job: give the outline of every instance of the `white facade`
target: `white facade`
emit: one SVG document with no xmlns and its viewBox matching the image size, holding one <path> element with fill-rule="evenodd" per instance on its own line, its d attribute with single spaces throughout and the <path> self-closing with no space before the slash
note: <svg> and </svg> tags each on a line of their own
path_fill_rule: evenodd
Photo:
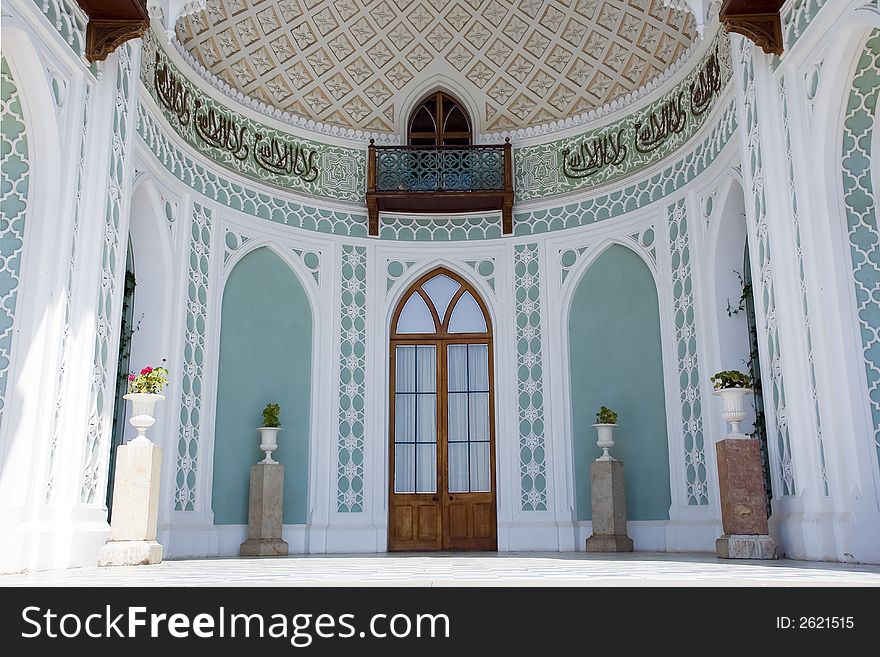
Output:
<svg viewBox="0 0 880 657">
<path fill-rule="evenodd" d="M 3 6 L 3 196 L 4 240 L 13 229 L 7 190 L 25 175 L 7 168 L 7 143 L 12 146 L 7 98 L 18 99 L 26 136 L 27 190 L 19 259 L 2 252 L 12 282 L 0 290 L 11 324 L 0 430 L 0 570 L 7 572 L 94 564 L 109 533 L 105 504 L 126 250 L 130 240 L 139 282 L 134 314 L 142 320 L 131 346 L 132 367 L 167 356 L 172 381 L 150 436 L 164 449 L 158 540 L 169 558 L 236 555 L 246 533 L 245 524 L 215 524 L 214 446 L 224 286 L 232 270 L 249 253 L 266 246 L 293 271 L 305 292 L 312 315 L 306 520 L 283 527 L 292 552 L 385 552 L 388 532 L 389 325 L 396 306 L 415 279 L 440 266 L 466 278 L 487 304 L 494 332 L 497 534 L 499 550 L 583 550 L 591 523 L 578 517 L 573 406 L 569 319 L 576 289 L 591 265 L 614 243 L 633 251 L 650 271 L 657 293 L 668 460 L 668 519 L 632 520 L 628 528 L 637 550 L 711 552 L 722 529 L 713 443 L 726 433 L 708 378 L 719 369 L 739 369 L 750 348 L 742 314 L 729 318 L 726 305 L 742 291 L 730 271 L 742 266 L 742 249 L 748 237 L 772 483 L 771 533 L 788 558 L 880 563 L 880 356 L 874 353 L 880 328 L 877 192 L 880 188 L 877 100 L 880 88 L 880 5 L 874 0 L 791 0 L 783 10 L 786 54 L 776 60 L 739 36 L 731 36 L 732 74 L 694 135 L 666 155 L 593 187 L 519 200 L 514 208 L 515 234 L 500 237 L 497 216 L 439 218 L 411 240 L 406 218 L 384 217 L 381 237 L 345 234 L 345 222 L 363 222 L 364 204 L 301 193 L 245 177 L 198 151 L 179 135 L 139 74 L 150 45 L 133 40 L 91 70 L 81 56 L 82 18 L 73 2 L 40 2 L 9 0 Z M 643 96 L 587 124 L 513 133 L 514 148 L 538 147 L 606 125 L 650 105 L 688 77 L 710 50 L 717 17 L 684 64 Z M 366 149 L 365 141 L 289 125 L 224 96 L 199 76 L 170 44 L 154 12 L 153 38 L 165 56 L 204 94 L 247 118 L 330 147 Z M 539 321 L 524 303 L 534 289 Z M 529 350 L 518 348 L 527 326 Z M 521 375 L 538 362 L 540 375 Z M 357 452 L 356 466 L 340 467 Z"/>
</svg>

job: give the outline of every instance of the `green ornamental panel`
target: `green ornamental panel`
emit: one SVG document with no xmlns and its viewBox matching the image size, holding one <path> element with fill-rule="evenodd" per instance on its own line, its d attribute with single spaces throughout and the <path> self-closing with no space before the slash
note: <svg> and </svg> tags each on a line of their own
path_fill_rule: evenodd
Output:
<svg viewBox="0 0 880 657">
<path fill-rule="evenodd" d="M 878 223 L 877 200 L 872 167 L 877 166 L 879 154 L 871 152 L 878 119 L 878 100 L 880 96 L 880 30 L 874 30 L 858 60 L 855 73 L 850 87 L 842 129 L 843 139 L 841 166 L 845 209 L 851 256 L 852 279 L 857 307 L 856 319 L 859 325 L 875 447 L 880 458 L 880 257 L 880 227 Z"/>
<path fill-rule="evenodd" d="M 709 504 L 709 487 L 707 473 L 705 447 L 705 436 L 702 415 L 701 379 L 697 343 L 696 310 L 694 303 L 691 250 L 686 202 L 682 200 L 668 208 L 669 252 L 672 283 L 675 340 L 679 377 L 680 403 L 685 459 L 685 472 L 688 506 L 703 506 Z"/>
<path fill-rule="evenodd" d="M 5 409 L 5 398 L 12 356 L 13 327 L 17 308 L 30 180 L 29 150 L 25 120 L 18 88 L 4 56 L 0 64 L 0 132 L 2 155 L 0 166 L 0 423 Z"/>
<path fill-rule="evenodd" d="M 99 67 L 97 62 L 88 63 L 85 58 L 87 16 L 75 0 L 32 0 L 37 8 L 42 12 L 51 28 L 57 31 L 61 38 L 73 52 L 86 66 L 91 75 L 97 77 Z"/>
<path fill-rule="evenodd" d="M 186 286 L 186 310 L 183 358 L 183 370 L 181 374 L 181 402 L 178 433 L 177 458 L 177 470 L 175 482 L 174 509 L 178 511 L 195 511 L 197 499 L 197 473 L 199 465 L 199 442 L 202 427 L 204 374 L 207 336 L 207 302 L 209 294 L 210 258 L 213 219 L 211 210 L 194 203 L 190 230 L 189 253 Z"/>
<path fill-rule="evenodd" d="M 533 243 L 516 246 L 514 250 L 516 357 L 518 381 L 518 409 L 521 489 L 521 507 L 523 511 L 547 511 L 547 487 L 544 430 L 545 426 L 544 405 L 542 327 L 539 244 Z"/>
<path fill-rule="evenodd" d="M 790 51 L 815 18 L 820 10 L 827 4 L 829 0 L 792 0 L 784 10 L 781 16 L 782 23 L 784 48 L 785 52 Z"/>
<path fill-rule="evenodd" d="M 342 249 L 341 262 L 342 284 L 340 302 L 340 347 L 337 458 L 337 511 L 344 513 L 358 513 L 364 511 L 365 402 L 366 360 L 366 305 L 367 251 L 365 247 L 344 245 Z"/>
<path fill-rule="evenodd" d="M 462 216 L 433 216 L 429 215 L 413 216 L 384 216 L 381 222 L 380 239 L 396 241 L 467 241 L 500 238 L 503 234 L 501 214 Z"/>
</svg>

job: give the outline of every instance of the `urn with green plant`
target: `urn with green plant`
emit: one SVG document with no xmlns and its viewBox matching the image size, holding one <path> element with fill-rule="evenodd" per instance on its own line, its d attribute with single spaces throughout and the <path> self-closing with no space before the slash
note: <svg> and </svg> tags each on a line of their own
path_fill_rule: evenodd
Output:
<svg viewBox="0 0 880 657">
<path fill-rule="evenodd" d="M 277 461 L 272 459 L 272 453 L 278 449 L 277 436 L 281 430 L 280 415 L 280 405 L 276 403 L 267 403 L 262 412 L 262 426 L 256 429 L 260 434 L 260 449 L 265 452 L 265 457 L 261 463 L 264 464 L 277 464 Z"/>
<path fill-rule="evenodd" d="M 729 434 L 725 438 L 732 439 L 746 439 L 750 437 L 740 431 L 740 424 L 747 416 L 744 401 L 745 397 L 752 391 L 752 380 L 749 374 L 734 370 L 720 371 L 710 379 L 714 389 L 713 394 L 722 400 L 722 418 L 731 425 Z"/>
<path fill-rule="evenodd" d="M 597 429 L 598 438 L 597 445 L 603 450 L 603 454 L 596 460 L 601 461 L 612 461 L 616 459 L 611 456 L 609 450 L 614 444 L 613 431 L 617 426 L 618 414 L 612 410 L 603 405 L 596 413 L 596 423 L 591 425 Z"/>
</svg>

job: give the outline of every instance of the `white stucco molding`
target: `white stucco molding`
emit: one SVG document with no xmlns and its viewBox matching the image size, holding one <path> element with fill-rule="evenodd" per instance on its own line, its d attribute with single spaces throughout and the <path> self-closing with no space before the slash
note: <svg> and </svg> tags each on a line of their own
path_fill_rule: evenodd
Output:
<svg viewBox="0 0 880 657">
<path fill-rule="evenodd" d="M 710 12 L 718 3 L 714 0 L 664 0 L 664 6 L 679 10 L 688 10 L 694 17 L 697 31 L 701 38 L 704 38 L 705 27 L 710 22 Z"/>
<path fill-rule="evenodd" d="M 206 5 L 206 0 L 147 0 L 147 7 L 150 18 L 155 21 L 161 22 L 169 38 L 173 37 L 175 27 L 179 19 L 183 17 L 205 9 Z"/>
</svg>

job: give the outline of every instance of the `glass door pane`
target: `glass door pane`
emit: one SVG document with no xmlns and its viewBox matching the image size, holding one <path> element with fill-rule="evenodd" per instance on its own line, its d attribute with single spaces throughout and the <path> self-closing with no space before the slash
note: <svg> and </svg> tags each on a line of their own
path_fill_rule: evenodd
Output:
<svg viewBox="0 0 880 657">
<path fill-rule="evenodd" d="M 487 492 L 491 490 L 491 478 L 488 355 L 488 344 L 455 344 L 448 346 L 447 357 L 448 383 L 448 477 L 450 493 L 475 492 Z"/>
<path fill-rule="evenodd" d="M 395 348 L 395 383 L 394 444 L 395 456 L 394 493 L 435 493 L 437 488 L 437 463 L 436 380 L 436 348 L 432 345 L 402 345 Z"/>
</svg>

